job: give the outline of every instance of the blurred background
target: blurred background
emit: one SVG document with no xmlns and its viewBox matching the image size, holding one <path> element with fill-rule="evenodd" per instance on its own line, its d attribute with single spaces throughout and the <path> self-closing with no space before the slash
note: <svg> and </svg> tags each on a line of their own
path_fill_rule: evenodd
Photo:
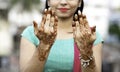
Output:
<svg viewBox="0 0 120 72">
<path fill-rule="evenodd" d="M 25 28 L 30 25 L 32 25 L 33 20 L 34 20 L 38 23 L 40 23 L 43 9 L 44 9 L 45 0 L 0 0 L 0 72 L 19 72 L 19 51 L 20 39 L 20 35 Z M 104 40 L 103 50 L 102 57 L 102 72 L 120 72 L 120 32 L 120 0 L 84 0 L 85 2 L 85 7 L 83 13 L 86 14 L 90 25 L 91 26 L 97 25 L 97 31 L 100 33 Z"/>
</svg>

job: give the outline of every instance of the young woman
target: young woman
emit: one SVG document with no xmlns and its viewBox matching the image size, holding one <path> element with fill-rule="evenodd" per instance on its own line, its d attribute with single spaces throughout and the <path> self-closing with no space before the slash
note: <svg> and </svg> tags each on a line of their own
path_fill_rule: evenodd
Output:
<svg viewBox="0 0 120 72">
<path fill-rule="evenodd" d="M 20 68 L 21 72 L 101 72 L 101 57 L 102 39 L 97 31 L 96 33 L 95 27 L 89 27 L 89 25 L 85 15 L 82 14 L 82 10 L 84 5 L 83 0 L 46 0 L 46 8 L 44 12 L 42 20 L 40 25 L 38 28 L 38 25 L 34 20 L 33 25 L 34 26 L 30 26 L 25 29 L 22 34 L 20 50 Z"/>
</svg>

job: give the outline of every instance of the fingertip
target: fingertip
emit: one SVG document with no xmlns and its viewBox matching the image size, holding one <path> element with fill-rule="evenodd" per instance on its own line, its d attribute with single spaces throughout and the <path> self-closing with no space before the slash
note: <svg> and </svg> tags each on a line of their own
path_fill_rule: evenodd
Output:
<svg viewBox="0 0 120 72">
<path fill-rule="evenodd" d="M 83 15 L 83 19 L 87 18 L 86 17 L 86 15 Z"/>
<path fill-rule="evenodd" d="M 78 14 L 81 18 L 81 12 L 82 11 L 78 10 Z"/>
<path fill-rule="evenodd" d="M 52 14 L 51 6 L 50 8 L 49 6 L 47 13 L 48 11 L 48 14 Z"/>
<path fill-rule="evenodd" d="M 96 32 L 96 26 L 94 26 L 94 32 Z"/>
<path fill-rule="evenodd" d="M 38 26 L 37 25 L 37 24 L 34 20 L 33 23 L 34 27 Z"/>
<path fill-rule="evenodd" d="M 47 13 L 47 9 L 45 9 L 44 12 L 45 15 Z"/>
<path fill-rule="evenodd" d="M 33 19 L 33 24 L 35 24 L 35 21 Z"/>
<path fill-rule="evenodd" d="M 93 26 L 96 30 L 96 26 L 97 25 Z"/>
<path fill-rule="evenodd" d="M 49 12 L 51 9 L 51 7 L 49 7 L 48 10 Z"/>
<path fill-rule="evenodd" d="M 72 23 L 72 27 L 75 27 L 76 25 L 77 24 L 73 21 Z"/>
<path fill-rule="evenodd" d="M 51 15 L 55 17 L 55 11 L 53 9 L 51 14 L 53 14 Z"/>
<path fill-rule="evenodd" d="M 91 27 L 92 32 L 96 32 L 96 26 L 92 26 L 94 27 Z"/>
<path fill-rule="evenodd" d="M 76 13 L 74 17 L 75 19 L 76 22 L 78 19 L 78 15 Z"/>
<path fill-rule="evenodd" d="M 58 22 L 58 18 L 59 17 L 55 16 L 55 22 Z"/>
</svg>

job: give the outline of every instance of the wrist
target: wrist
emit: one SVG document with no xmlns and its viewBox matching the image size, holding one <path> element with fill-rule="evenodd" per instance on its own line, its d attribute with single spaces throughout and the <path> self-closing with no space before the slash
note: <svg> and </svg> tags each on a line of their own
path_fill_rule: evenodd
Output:
<svg viewBox="0 0 120 72">
<path fill-rule="evenodd" d="M 39 60 L 41 61 L 45 61 L 47 58 L 50 51 L 50 49 L 51 45 L 47 45 L 41 42 L 40 43 L 38 46 L 38 52 Z"/>
<path fill-rule="evenodd" d="M 50 44 L 46 44 L 42 42 L 40 42 L 38 46 L 38 48 L 41 48 L 46 50 L 50 48 L 52 46 Z"/>
<path fill-rule="evenodd" d="M 85 55 L 89 56 L 93 55 L 93 53 L 92 46 L 87 47 L 87 46 L 84 48 L 79 48 L 80 53 L 81 55 Z"/>
<path fill-rule="evenodd" d="M 80 55 L 79 57 L 82 67 L 83 68 L 87 68 L 88 67 L 93 69 L 95 66 L 95 62 L 93 54 L 92 56 Z"/>
</svg>

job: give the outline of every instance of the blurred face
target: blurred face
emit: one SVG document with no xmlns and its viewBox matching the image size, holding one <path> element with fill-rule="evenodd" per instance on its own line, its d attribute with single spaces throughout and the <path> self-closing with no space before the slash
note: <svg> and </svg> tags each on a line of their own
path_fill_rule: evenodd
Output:
<svg viewBox="0 0 120 72">
<path fill-rule="evenodd" d="M 48 4 L 51 8 L 52 6 L 52 8 L 55 12 L 57 16 L 61 18 L 72 17 L 74 14 L 80 3 L 80 0 L 48 0 Z"/>
</svg>

